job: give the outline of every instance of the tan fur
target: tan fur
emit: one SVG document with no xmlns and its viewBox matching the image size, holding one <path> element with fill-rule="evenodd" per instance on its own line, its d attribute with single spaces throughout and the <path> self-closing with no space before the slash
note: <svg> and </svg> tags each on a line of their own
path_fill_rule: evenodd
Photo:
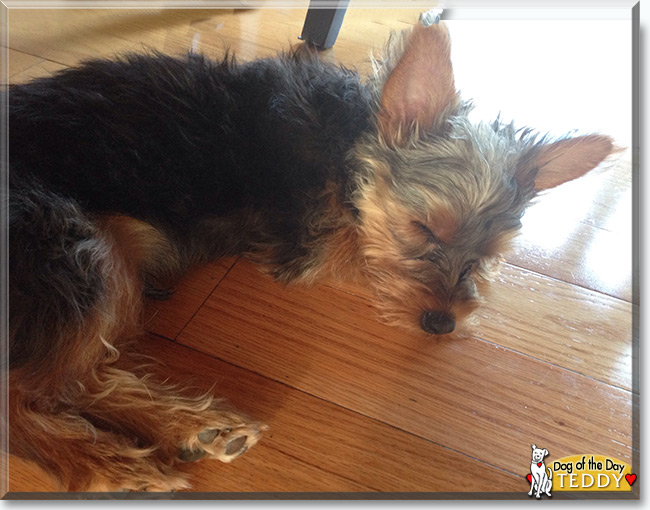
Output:
<svg viewBox="0 0 650 510">
<path fill-rule="evenodd" d="M 255 245 L 244 255 L 249 259 L 261 265 L 263 271 L 286 283 L 298 283 L 310 285 L 324 278 L 331 278 L 340 282 L 358 279 L 361 262 L 357 231 L 357 220 L 351 208 L 341 202 L 336 183 L 328 182 L 319 199 L 320 207 L 314 206 L 314 211 L 318 213 L 308 218 L 306 224 L 313 236 L 313 241 L 309 244 L 305 244 L 308 254 L 305 258 L 292 261 L 292 266 L 279 268 L 273 264 L 276 246 L 271 243 L 262 243 Z M 294 266 L 298 268 L 298 272 L 294 273 Z"/>
<path fill-rule="evenodd" d="M 171 280 L 180 272 L 180 262 L 179 257 L 173 245 L 160 230 L 145 222 L 123 215 L 108 215 L 98 218 L 97 222 L 100 229 L 111 240 L 114 245 L 118 246 L 123 260 L 138 271 L 153 275 L 162 280 Z"/>
<path fill-rule="evenodd" d="M 338 281 L 354 281 L 359 279 L 359 269 L 362 265 L 362 259 L 360 253 L 358 234 L 354 224 L 350 222 L 335 231 L 329 238 L 326 243 L 324 260 L 317 273 L 313 276 L 314 280 L 320 276 L 329 276 Z"/>
<path fill-rule="evenodd" d="M 433 289 L 412 277 L 420 270 L 429 270 L 427 261 L 411 260 L 417 254 L 425 254 L 428 248 L 428 242 L 419 229 L 413 225 L 415 218 L 413 211 L 405 210 L 392 196 L 386 183 L 382 179 L 378 179 L 365 187 L 361 196 L 356 203 L 360 210 L 361 227 L 358 241 L 364 261 L 364 270 L 368 275 L 368 279 L 378 298 L 377 307 L 382 318 L 387 322 L 421 334 L 420 317 L 425 310 L 450 310 L 452 303 L 444 289 Z M 466 309 L 456 304 L 454 309 L 464 314 Z"/>
<path fill-rule="evenodd" d="M 140 332 L 139 321 L 142 289 L 137 271 L 163 244 L 155 230 L 138 221 L 125 218 L 109 218 L 104 221 L 104 232 L 110 263 L 107 268 L 108 288 L 101 304 L 77 332 L 65 331 L 57 333 L 67 336 L 64 349 L 38 367 L 28 364 L 11 372 L 9 408 L 11 424 L 10 447 L 12 453 L 36 461 L 58 477 L 63 487 L 71 491 L 124 490 L 144 490 L 167 491 L 189 487 L 186 476 L 173 468 L 179 451 L 197 449 L 197 435 L 206 429 L 228 430 L 209 444 L 199 444 L 207 455 L 228 462 L 235 456 L 224 454 L 227 441 L 245 436 L 248 446 L 256 443 L 264 427 L 236 413 L 222 402 L 207 395 L 188 396 L 179 388 L 155 382 L 144 366 L 121 354 L 120 348 Z M 38 370 L 39 378 L 29 375 Z"/>
<path fill-rule="evenodd" d="M 459 227 L 459 217 L 452 211 L 445 207 L 436 207 L 430 214 L 426 225 L 437 238 L 447 244 L 453 241 L 453 239 Z"/>
</svg>

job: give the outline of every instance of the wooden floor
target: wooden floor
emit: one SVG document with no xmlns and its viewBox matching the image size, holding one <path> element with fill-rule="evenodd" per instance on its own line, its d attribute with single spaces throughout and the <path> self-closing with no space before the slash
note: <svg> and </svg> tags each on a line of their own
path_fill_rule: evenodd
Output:
<svg viewBox="0 0 650 510">
<path fill-rule="evenodd" d="M 270 431 L 256 447 L 229 466 L 210 461 L 185 466 L 195 491 L 474 492 L 526 493 L 532 442 L 549 450 L 551 460 L 574 454 L 603 454 L 631 463 L 638 452 L 633 448 L 635 387 L 632 378 L 634 291 L 632 268 L 632 178 L 630 152 L 625 150 L 618 159 L 580 180 L 543 195 L 525 216 L 523 231 L 490 288 L 472 337 L 453 340 L 426 340 L 378 323 L 368 291 L 324 283 L 313 288 L 284 287 L 261 275 L 251 263 L 238 259 L 221 260 L 187 275 L 170 301 L 149 304 L 145 319 L 149 333 L 142 341 L 142 350 L 162 360 L 161 370 L 174 380 L 186 379 L 227 398 L 240 409 L 270 425 Z M 611 24 L 610 38 L 602 38 L 599 22 L 577 22 L 584 45 L 569 54 L 560 45 L 573 45 L 576 25 L 450 21 L 458 88 L 476 97 L 478 116 L 495 114 L 546 130 L 600 130 L 612 134 L 623 148 L 631 145 L 628 25 Z M 217 57 L 229 46 L 243 60 L 270 55 L 297 42 L 306 10 L 232 10 L 9 11 L 9 79 L 17 83 L 70 66 L 86 58 L 151 48 L 175 54 L 194 48 Z M 392 29 L 401 29 L 417 22 L 417 10 L 349 9 L 336 46 L 324 56 L 369 73 L 371 50 L 380 48 Z M 57 485 L 33 465 L 10 456 L 9 491 L 56 491 Z M 616 55 L 607 71 L 618 79 L 609 82 L 592 63 L 608 52 Z M 545 51 L 550 43 L 560 46 L 560 51 Z"/>
</svg>

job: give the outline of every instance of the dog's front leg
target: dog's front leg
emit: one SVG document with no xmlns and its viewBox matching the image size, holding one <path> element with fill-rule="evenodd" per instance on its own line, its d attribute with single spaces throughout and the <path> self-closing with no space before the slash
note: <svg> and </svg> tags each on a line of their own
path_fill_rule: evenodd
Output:
<svg viewBox="0 0 650 510">
<path fill-rule="evenodd" d="M 531 479 L 530 481 L 531 485 L 529 493 L 528 491 L 528 496 L 532 496 L 535 489 L 535 483 L 536 483 L 534 471 L 531 468 Z"/>
<path fill-rule="evenodd" d="M 536 493 L 535 495 L 537 499 L 540 499 L 543 486 L 543 475 L 539 474 L 536 480 Z"/>
</svg>

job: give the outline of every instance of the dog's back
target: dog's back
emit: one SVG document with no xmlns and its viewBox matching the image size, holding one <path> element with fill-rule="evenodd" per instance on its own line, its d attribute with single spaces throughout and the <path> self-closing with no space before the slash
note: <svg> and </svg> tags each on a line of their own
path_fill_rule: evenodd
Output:
<svg viewBox="0 0 650 510">
<path fill-rule="evenodd" d="M 172 223 L 210 214 L 224 214 L 245 206 L 290 208 L 297 190 L 322 189 L 325 180 L 345 177 L 344 155 L 361 132 L 369 126 L 370 99 L 356 74 L 325 65 L 315 58 L 293 55 L 235 66 L 229 58 L 217 63 L 196 55 L 181 59 L 158 55 L 133 55 L 117 61 L 96 60 L 49 78 L 14 87 L 10 91 L 11 176 L 36 176 L 46 187 L 81 202 L 85 210 L 126 214 L 151 221 Z"/>
</svg>

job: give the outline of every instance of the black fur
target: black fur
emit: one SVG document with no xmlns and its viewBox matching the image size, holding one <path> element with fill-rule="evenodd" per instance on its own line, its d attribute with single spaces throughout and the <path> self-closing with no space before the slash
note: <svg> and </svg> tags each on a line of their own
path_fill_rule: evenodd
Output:
<svg viewBox="0 0 650 510">
<path fill-rule="evenodd" d="M 11 190 L 10 203 L 10 248 L 9 252 L 10 298 L 10 363 L 13 368 L 29 360 L 37 362 L 45 360 L 50 352 L 61 347 L 58 343 L 65 336 L 51 332 L 74 334 L 76 328 L 81 328 L 86 314 L 101 301 L 105 285 L 104 270 L 106 251 L 102 240 L 96 236 L 96 228 L 73 201 L 51 192 L 32 182 L 29 186 L 16 186 Z"/>
<path fill-rule="evenodd" d="M 10 140 L 12 177 L 34 176 L 49 189 L 77 200 L 85 211 L 124 213 L 184 235 L 188 225 L 209 216 L 218 216 L 249 208 L 265 212 L 278 223 L 277 228 L 293 228 L 305 204 L 304 196 L 315 190 L 322 191 L 326 180 L 345 181 L 347 172 L 343 155 L 369 123 L 370 99 L 356 74 L 294 55 L 236 66 L 229 58 L 218 64 L 198 55 L 180 59 L 160 55 L 133 55 L 117 61 L 95 60 L 57 76 L 10 88 Z"/>
<path fill-rule="evenodd" d="M 355 72 L 324 64 L 305 52 L 238 65 L 230 57 L 218 63 L 197 55 L 177 59 L 157 54 L 128 56 L 115 61 L 95 60 L 48 78 L 10 87 L 9 96 L 11 214 L 10 218 L 12 329 L 11 359 L 16 362 L 34 355 L 44 356 L 47 350 L 31 332 L 68 323 L 96 301 L 102 290 L 99 258 L 84 259 L 77 248 L 94 237 L 91 216 L 98 213 L 122 214 L 146 221 L 165 233 L 179 249 L 184 263 L 260 249 L 271 246 L 272 264 L 279 267 L 307 257 L 309 241 L 323 233 L 312 231 L 318 220 L 307 216 L 318 214 L 328 182 L 333 184 L 343 204 L 351 189 L 346 153 L 370 123 L 372 97 Z M 45 302 L 53 307 L 39 315 L 40 326 L 30 323 L 29 312 Z"/>
</svg>

